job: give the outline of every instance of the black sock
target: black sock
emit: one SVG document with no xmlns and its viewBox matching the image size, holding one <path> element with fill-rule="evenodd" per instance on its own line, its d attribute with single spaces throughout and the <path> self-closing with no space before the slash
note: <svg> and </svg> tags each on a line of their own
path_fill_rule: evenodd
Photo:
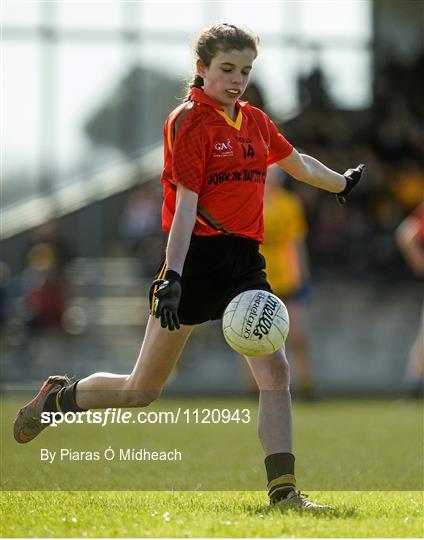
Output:
<svg viewBox="0 0 424 540">
<path fill-rule="evenodd" d="M 52 393 L 48 396 L 43 408 L 43 412 L 53 413 L 58 412 L 58 410 L 56 404 L 56 397 L 59 391 L 58 389 L 57 391 Z"/>
<path fill-rule="evenodd" d="M 85 412 L 87 409 L 82 409 L 77 405 L 75 397 L 76 387 L 79 381 L 77 381 L 72 384 L 57 391 L 49 395 L 44 406 L 43 411 L 52 413 L 53 412 L 60 412 L 64 413 L 71 412 Z M 59 399 L 56 398 L 60 391 Z"/>
<path fill-rule="evenodd" d="M 289 453 L 277 453 L 269 455 L 265 459 L 265 465 L 267 473 L 268 485 L 268 495 L 273 503 L 283 498 L 287 497 L 288 493 L 296 488 L 296 482 L 294 474 L 295 470 L 295 458 L 293 454 Z"/>
<path fill-rule="evenodd" d="M 77 381 L 65 388 L 61 395 L 59 397 L 59 405 L 63 413 L 70 412 L 85 412 L 86 410 L 79 407 L 76 402 L 76 388 L 79 381 Z"/>
</svg>

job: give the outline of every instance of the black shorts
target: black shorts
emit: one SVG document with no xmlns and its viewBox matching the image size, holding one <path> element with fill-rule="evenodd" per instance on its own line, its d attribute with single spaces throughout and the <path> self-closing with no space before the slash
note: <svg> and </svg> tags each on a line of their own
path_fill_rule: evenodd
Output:
<svg viewBox="0 0 424 540">
<path fill-rule="evenodd" d="M 265 269 L 266 265 L 264 257 L 259 253 L 259 242 L 236 236 L 224 236 L 202 237 L 193 235 L 186 258 L 181 278 L 182 288 L 182 296 L 178 311 L 179 319 L 182 324 L 189 325 L 199 324 L 206 321 L 221 319 L 224 311 L 229 302 L 241 292 L 254 289 L 273 292 L 266 278 Z M 164 271 L 165 259 L 161 262 L 156 278 Z"/>
</svg>

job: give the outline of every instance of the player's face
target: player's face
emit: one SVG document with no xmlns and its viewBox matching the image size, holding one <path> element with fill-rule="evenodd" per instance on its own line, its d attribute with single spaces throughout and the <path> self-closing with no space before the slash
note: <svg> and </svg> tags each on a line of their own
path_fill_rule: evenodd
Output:
<svg viewBox="0 0 424 540">
<path fill-rule="evenodd" d="M 248 48 L 242 50 L 218 51 L 213 58 L 209 67 L 205 67 L 200 61 L 197 64 L 198 73 L 204 78 L 204 92 L 222 105 L 225 112 L 230 116 L 234 113 L 234 109 L 236 100 L 241 97 L 247 85 L 252 65 L 256 55 L 252 49 Z"/>
</svg>

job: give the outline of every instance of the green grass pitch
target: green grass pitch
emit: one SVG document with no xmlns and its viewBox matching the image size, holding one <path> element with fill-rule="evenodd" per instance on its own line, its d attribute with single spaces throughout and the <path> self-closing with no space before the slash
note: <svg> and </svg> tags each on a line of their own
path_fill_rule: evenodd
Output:
<svg viewBox="0 0 424 540">
<path fill-rule="evenodd" d="M 262 452 L 256 433 L 257 405 L 252 400 L 159 400 L 149 410 L 175 410 L 180 406 L 187 408 L 249 408 L 253 417 L 250 425 L 115 425 L 106 427 L 78 425 L 49 428 L 29 445 L 16 445 L 11 434 L 11 423 L 22 398 L 4 397 L 2 401 L 1 537 L 418 537 L 423 538 L 423 509 L 422 404 L 388 400 L 362 401 L 338 400 L 310 404 L 294 403 L 295 447 L 299 488 L 307 492 L 310 498 L 335 507 L 331 512 L 310 514 L 293 510 L 284 512 L 268 508 Z M 103 449 L 108 446 L 116 448 L 181 449 L 185 458 L 179 463 L 95 462 L 69 462 L 47 464 L 40 461 L 40 449 Z"/>
</svg>

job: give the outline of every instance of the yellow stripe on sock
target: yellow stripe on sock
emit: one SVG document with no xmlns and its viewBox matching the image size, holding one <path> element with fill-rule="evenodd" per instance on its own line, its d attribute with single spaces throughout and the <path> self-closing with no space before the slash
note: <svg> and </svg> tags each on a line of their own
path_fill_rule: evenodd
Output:
<svg viewBox="0 0 424 540">
<path fill-rule="evenodd" d="M 281 484 L 285 484 L 296 485 L 296 479 L 294 475 L 290 474 L 285 474 L 287 475 L 282 475 L 279 477 L 271 481 L 268 485 L 268 489 L 271 490 L 276 486 Z"/>
</svg>

